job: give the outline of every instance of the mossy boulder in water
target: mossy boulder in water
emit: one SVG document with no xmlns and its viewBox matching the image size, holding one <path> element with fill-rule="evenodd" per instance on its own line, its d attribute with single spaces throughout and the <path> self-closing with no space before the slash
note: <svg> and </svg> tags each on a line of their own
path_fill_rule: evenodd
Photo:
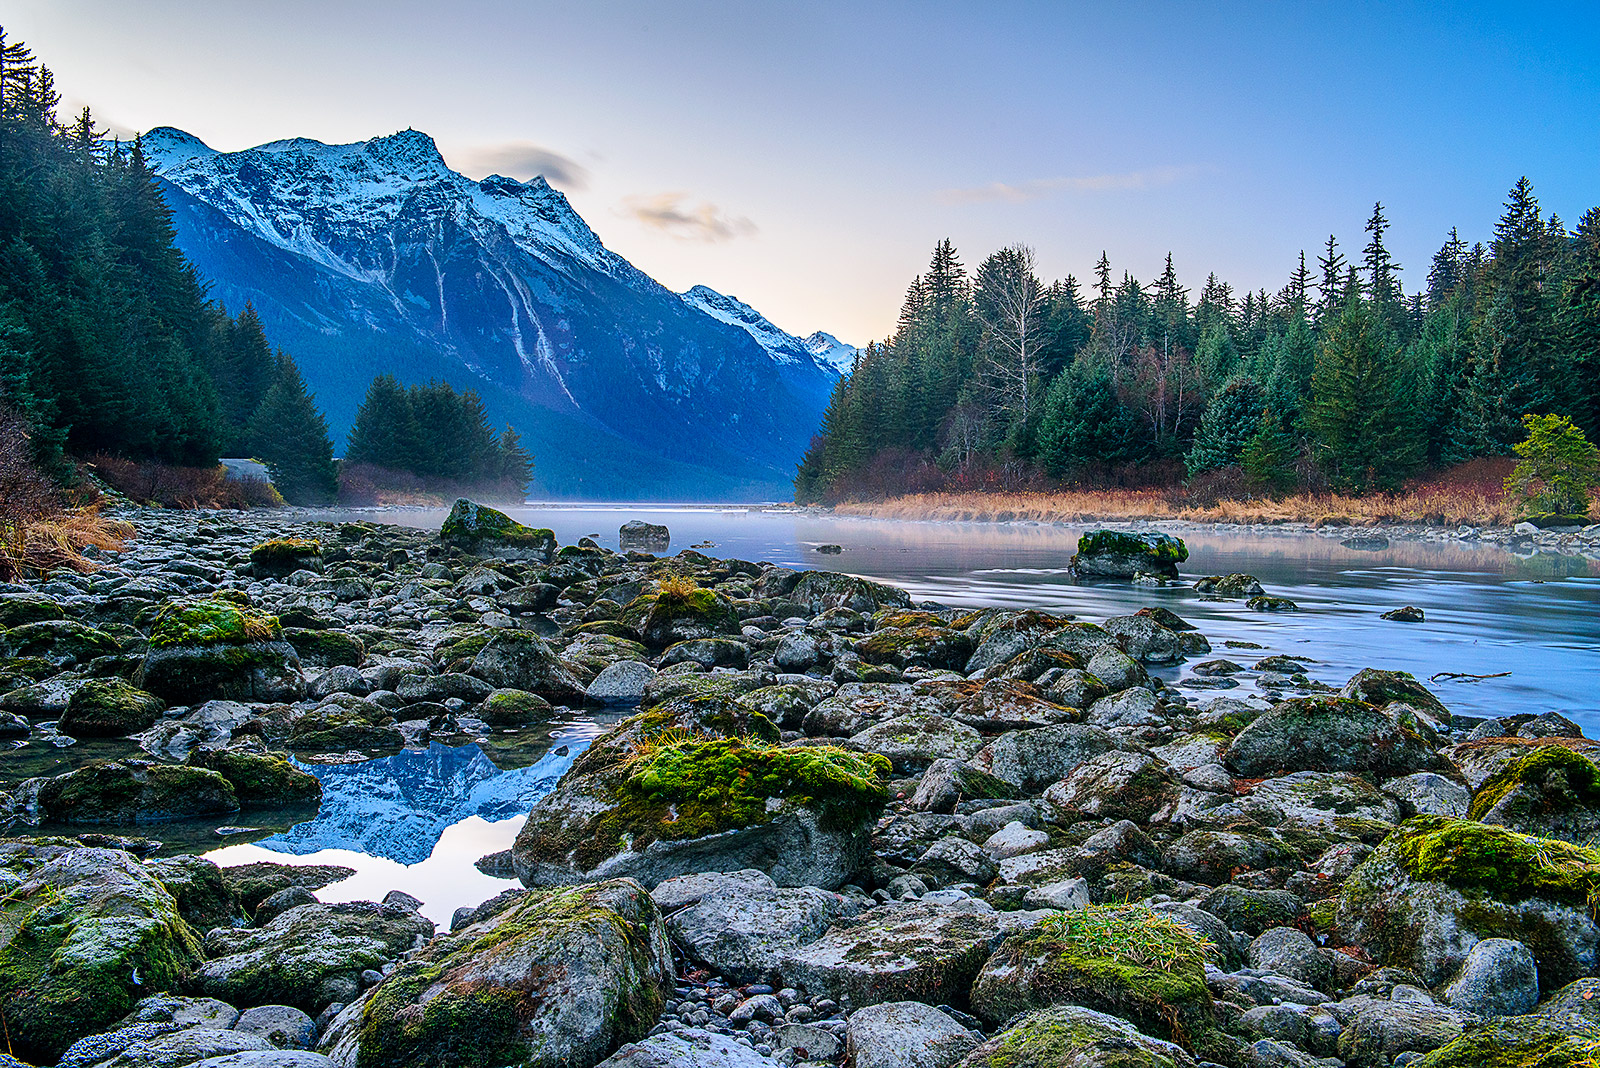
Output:
<svg viewBox="0 0 1600 1068">
<path fill-rule="evenodd" d="M 34 787 L 34 808 L 43 819 L 72 824 L 132 824 L 225 814 L 237 811 L 240 806 L 233 787 L 214 771 L 184 766 L 129 760 L 93 764 L 43 780 L 32 780 L 23 787 Z"/>
<path fill-rule="evenodd" d="M 313 775 L 293 765 L 281 755 L 224 749 L 220 750 L 196 750 L 188 760 L 189 765 L 217 772 L 232 786 L 241 808 L 250 809 L 315 806 L 322 800 L 321 782 Z"/>
<path fill-rule="evenodd" d="M 553 531 L 543 528 L 531 528 L 517 522 L 504 513 L 462 498 L 458 499 L 441 527 L 440 538 L 445 544 L 475 555 L 548 563 L 555 557 L 556 541 Z"/>
<path fill-rule="evenodd" d="M 1600 929 L 1593 910 L 1600 899 L 1600 852 L 1559 840 L 1537 838 L 1494 825 L 1436 816 L 1418 816 L 1401 825 L 1347 879 L 1338 902 L 1336 934 L 1347 943 L 1362 948 L 1378 963 L 1412 969 L 1431 986 L 1445 981 L 1459 969 L 1478 940 L 1492 937 L 1512 939 L 1529 947 L 1538 962 L 1540 984 L 1546 991 L 1593 972 L 1600 963 Z"/>
<path fill-rule="evenodd" d="M 169 702 L 193 704 L 213 699 L 269 702 L 294 700 L 304 695 L 307 686 L 295 650 L 284 640 L 278 619 L 232 601 L 215 599 L 171 603 L 155 616 L 146 658 L 134 682 Z"/>
<path fill-rule="evenodd" d="M 122 737 L 142 731 L 153 725 L 160 717 L 164 704 L 158 697 L 132 686 L 120 679 L 90 679 L 75 689 L 59 722 L 61 732 L 75 738 Z"/>
<path fill-rule="evenodd" d="M 788 589 L 773 591 L 782 593 L 786 599 L 804 605 L 813 616 L 832 609 L 847 609 L 867 615 L 886 608 L 908 609 L 911 604 L 910 596 L 903 590 L 870 580 L 828 571 L 806 571 L 788 574 L 778 585 L 789 585 Z"/>
<path fill-rule="evenodd" d="M 1063 1004 L 1080 1005 L 1125 1017 L 1142 1030 L 1177 1043 L 1192 1051 L 1208 1048 L 1214 1037 L 1214 1007 L 1204 979 L 1209 946 L 1170 916 L 1139 905 L 1105 905 L 1067 911 L 1011 936 L 984 966 L 972 988 L 972 1009 L 989 1022 L 999 1024 L 1022 1012 Z"/>
<path fill-rule="evenodd" d="M 337 1018 L 322 1041 L 337 1063 L 365 1068 L 493 1068 L 511 1063 L 525 1068 L 591 1068 L 621 1045 L 644 1037 L 655 1024 L 673 989 L 672 957 L 661 913 L 647 893 L 632 880 L 611 880 L 589 886 L 531 892 L 484 921 L 435 940 Z"/>
<path fill-rule="evenodd" d="M 656 593 L 643 595 L 625 607 L 622 624 L 632 626 L 646 643 L 660 648 L 682 641 L 740 634 L 739 612 L 728 597 L 713 590 L 700 587 L 691 580 L 673 577 L 662 581 Z"/>
<path fill-rule="evenodd" d="M 1079 540 L 1077 553 L 1072 556 L 1069 566 L 1080 576 L 1128 578 L 1143 574 L 1177 578 L 1177 565 L 1188 559 L 1188 551 L 1182 539 L 1156 533 L 1139 534 L 1108 530 L 1086 532 Z"/>
<path fill-rule="evenodd" d="M 635 519 L 623 523 L 619 529 L 619 548 L 624 551 L 664 552 L 669 548 L 671 539 L 668 527 Z"/>
<path fill-rule="evenodd" d="M 1565 747 L 1553 745 L 1534 748 L 1531 752 L 1493 774 L 1474 794 L 1468 816 L 1485 823 L 1501 825 L 1520 832 L 1582 844 L 1593 843 L 1600 835 L 1600 767 L 1583 755 Z"/>
<path fill-rule="evenodd" d="M 1398 702 L 1419 711 L 1439 726 L 1450 726 L 1451 713 L 1438 698 L 1423 686 L 1408 672 L 1366 668 L 1356 673 L 1340 691 L 1340 696 L 1361 700 L 1379 707 Z"/>
<path fill-rule="evenodd" d="M 0 856 L 0 871 L 9 872 L 11 887 L 0 907 L 0 998 L 10 1051 L 32 1063 L 52 1064 L 75 1039 L 110 1028 L 143 996 L 178 988 L 201 962 L 201 946 L 195 933 L 181 917 L 175 899 L 154 875 L 129 853 L 113 849 L 36 847 L 12 842 Z"/>
<path fill-rule="evenodd" d="M 672 876 L 697 871 L 763 870 L 779 884 L 836 887 L 863 862 L 870 844 L 870 829 L 887 798 L 888 760 L 827 746 L 781 746 L 746 735 L 725 736 L 703 733 L 717 719 L 697 714 L 691 717 L 701 729 L 687 731 L 673 723 L 671 707 L 628 720 L 595 742 L 548 795 L 534 806 L 512 850 L 516 869 L 525 885 L 548 885 L 628 875 L 650 886 Z M 764 718 L 730 706 L 730 716 L 741 712 L 775 732 Z"/>
<path fill-rule="evenodd" d="M 319 572 L 323 570 L 322 546 L 318 541 L 298 538 L 278 538 L 256 545 L 250 551 L 251 570 L 255 575 L 265 577 L 282 577 L 299 570 Z"/>
</svg>

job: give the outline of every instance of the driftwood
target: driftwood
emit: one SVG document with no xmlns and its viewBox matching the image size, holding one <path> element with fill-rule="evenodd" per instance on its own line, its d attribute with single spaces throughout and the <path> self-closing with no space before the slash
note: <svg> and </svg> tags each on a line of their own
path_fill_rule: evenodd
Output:
<svg viewBox="0 0 1600 1068">
<path fill-rule="evenodd" d="M 1475 674 L 1452 672 L 1442 672 L 1430 677 L 1430 682 L 1437 682 L 1441 680 L 1478 681 L 1489 679 L 1511 676 L 1512 672 L 1507 671 L 1491 674 Z"/>
</svg>

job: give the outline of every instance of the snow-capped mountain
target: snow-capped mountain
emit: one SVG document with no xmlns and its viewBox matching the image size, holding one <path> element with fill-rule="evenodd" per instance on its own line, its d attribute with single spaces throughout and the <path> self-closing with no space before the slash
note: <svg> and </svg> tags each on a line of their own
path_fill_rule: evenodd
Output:
<svg viewBox="0 0 1600 1068">
<path fill-rule="evenodd" d="M 739 302 L 682 299 L 609 250 L 557 190 L 540 178 L 524 182 L 496 175 L 477 182 L 450 169 L 428 135 L 411 130 L 346 146 L 293 138 L 238 152 L 217 152 L 183 131 L 162 127 L 142 141 L 172 208 L 178 244 L 231 310 L 253 302 L 273 341 L 294 353 L 340 442 L 374 374 L 393 373 L 406 383 L 439 378 L 480 393 L 495 420 L 515 425 L 536 455 L 536 493 L 597 498 L 781 496 L 825 405 L 837 368 Z"/>
<path fill-rule="evenodd" d="M 805 366 L 814 365 L 833 375 L 849 372 L 853 364 L 855 349 L 820 331 L 803 340 L 782 330 L 749 305 L 732 296 L 724 295 L 704 285 L 697 285 L 681 295 L 685 303 L 716 319 L 747 331 L 779 364 Z M 841 349 L 850 353 L 841 370 L 838 361 L 838 353 Z"/>
</svg>

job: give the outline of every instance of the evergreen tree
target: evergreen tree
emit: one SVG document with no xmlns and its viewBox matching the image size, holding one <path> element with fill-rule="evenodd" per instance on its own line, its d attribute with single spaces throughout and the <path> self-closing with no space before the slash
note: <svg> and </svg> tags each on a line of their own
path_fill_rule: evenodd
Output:
<svg viewBox="0 0 1600 1068">
<path fill-rule="evenodd" d="M 320 505 L 332 502 L 338 490 L 337 472 L 326 422 L 316 406 L 291 356 L 281 351 L 277 355 L 275 377 L 251 423 L 252 452 L 268 466 L 275 486 L 289 504 Z"/>
<path fill-rule="evenodd" d="M 1193 446 L 1185 458 L 1189 475 L 1193 475 L 1238 463 L 1247 443 L 1259 431 L 1264 399 L 1260 385 L 1252 377 L 1241 375 L 1231 379 L 1213 395 L 1206 408 L 1195 435 Z"/>
<path fill-rule="evenodd" d="M 1294 478 L 1293 464 L 1297 448 L 1296 439 L 1283 425 L 1279 417 L 1269 409 L 1262 412 L 1256 431 L 1246 443 L 1240 455 L 1240 463 L 1247 479 L 1253 488 L 1271 493 L 1281 492 L 1289 488 Z"/>
<path fill-rule="evenodd" d="M 1591 208 L 1582 218 L 1576 230 L 1572 270 L 1565 283 L 1556 315 L 1556 342 L 1575 388 L 1570 410 L 1572 419 L 1590 439 L 1600 440 L 1600 208 Z"/>
<path fill-rule="evenodd" d="M 392 374 L 375 377 L 358 411 L 348 439 L 345 455 L 346 463 L 368 465 L 394 470 L 410 470 L 416 465 L 419 446 L 419 432 L 408 394 Z"/>
<path fill-rule="evenodd" d="M 1315 312 L 1314 324 L 1320 329 L 1337 317 L 1345 302 L 1344 278 L 1347 265 L 1344 256 L 1338 252 L 1336 238 L 1331 234 L 1327 240 L 1324 253 L 1318 260 L 1320 275 L 1319 294 Z"/>
<path fill-rule="evenodd" d="M 498 467 L 500 479 L 506 483 L 519 500 L 525 493 L 534 469 L 534 457 L 522 446 L 520 435 L 509 425 L 502 431 L 498 444 Z"/>
<path fill-rule="evenodd" d="M 1330 473 L 1337 484 L 1357 492 L 1392 488 L 1422 460 L 1422 445 L 1414 404 L 1390 337 L 1367 303 L 1353 296 L 1323 339 L 1312 380 L 1313 402 L 1306 419 L 1327 456 Z"/>
<path fill-rule="evenodd" d="M 1037 446 L 1039 460 L 1050 474 L 1059 476 L 1092 464 L 1115 465 L 1138 459 L 1137 430 L 1129 414 L 1118 401 L 1109 373 L 1103 368 L 1082 361 L 1060 373 L 1046 395 Z"/>
</svg>

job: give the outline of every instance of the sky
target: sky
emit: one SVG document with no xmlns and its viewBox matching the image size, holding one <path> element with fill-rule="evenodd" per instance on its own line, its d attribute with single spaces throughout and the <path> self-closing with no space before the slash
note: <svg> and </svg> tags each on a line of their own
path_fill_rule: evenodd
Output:
<svg viewBox="0 0 1600 1068">
<path fill-rule="evenodd" d="M 1303 248 L 1312 260 L 1330 233 L 1358 253 L 1374 202 L 1383 202 L 1407 291 L 1424 286 L 1428 262 L 1453 225 L 1470 241 L 1489 238 L 1509 186 L 1526 173 L 1545 207 L 1570 223 L 1600 200 L 1600 5 L 1523 3 L 1097 3 L 647 0 L 410 2 L 399 0 L 4 0 L 0 24 L 51 67 L 70 111 L 86 104 L 118 134 L 174 125 L 225 151 L 298 135 L 341 144 L 412 127 L 432 135 L 453 167 L 471 175 L 547 176 L 612 249 L 676 291 L 701 283 L 746 300 L 792 334 L 824 329 L 857 345 L 891 332 L 905 289 L 941 237 L 953 240 L 969 268 L 1008 243 L 1032 244 L 1043 276 L 1089 278 L 1102 249 L 1114 268 L 1149 282 L 1170 251 L 1182 281 L 1197 291 L 1212 270 L 1238 290 L 1281 287 Z"/>
</svg>

